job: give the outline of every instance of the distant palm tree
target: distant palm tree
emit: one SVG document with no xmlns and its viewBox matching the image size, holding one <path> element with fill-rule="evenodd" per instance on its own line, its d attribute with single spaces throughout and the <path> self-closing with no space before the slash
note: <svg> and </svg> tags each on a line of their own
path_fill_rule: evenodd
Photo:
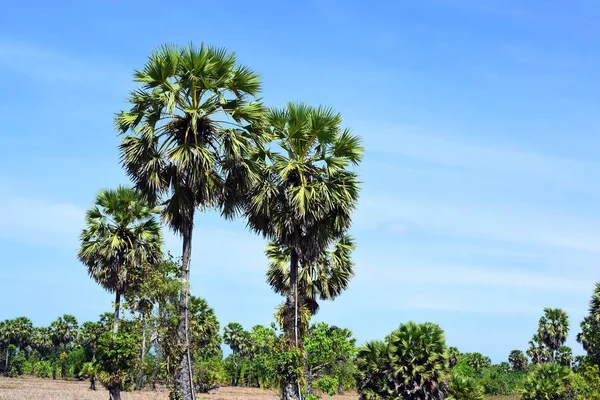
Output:
<svg viewBox="0 0 600 400">
<path fill-rule="evenodd" d="M 550 351 L 550 362 L 555 362 L 556 354 L 559 348 L 565 344 L 569 330 L 569 319 L 567 313 L 561 309 L 545 308 L 544 311 L 544 315 L 539 322 L 539 335 L 540 339 Z"/>
<path fill-rule="evenodd" d="M 531 362 L 534 364 L 538 364 L 547 363 L 551 361 L 552 357 L 551 351 L 541 339 L 539 334 L 535 334 L 529 342 L 529 347 L 527 351 L 527 355 L 531 358 Z"/>
<path fill-rule="evenodd" d="M 81 235 L 81 245 L 78 256 L 82 263 L 86 266 L 91 277 L 109 292 L 115 293 L 113 332 L 116 336 L 118 328 L 119 314 L 121 296 L 139 284 L 146 270 L 162 260 L 162 235 L 160 225 L 156 218 L 157 210 L 149 206 L 145 200 L 133 189 L 121 186 L 114 190 L 101 190 L 96 197 L 95 206 L 88 210 L 86 217 L 86 227 Z"/>
<path fill-rule="evenodd" d="M 457 364 L 460 359 L 462 354 L 461 354 L 460 350 L 456 347 L 451 346 L 449 347 L 448 348 L 448 357 L 449 367 L 452 368 Z"/>
<path fill-rule="evenodd" d="M 53 373 L 53 379 L 56 379 L 57 358 L 59 358 L 59 353 L 62 348 L 62 353 L 66 353 L 68 345 L 74 341 L 77 337 L 78 331 L 78 323 L 76 317 L 66 314 L 52 322 L 50 326 L 51 330 L 51 339 L 55 349 L 53 368 L 52 375 Z M 62 367 L 61 372 L 62 379 L 64 379 L 66 375 L 66 371 Z"/>
<path fill-rule="evenodd" d="M 312 315 L 316 314 L 319 307 L 318 300 L 333 300 L 348 288 L 351 279 L 354 275 L 353 264 L 351 254 L 355 247 L 352 237 L 345 235 L 334 244 L 332 249 L 326 250 L 314 264 L 299 266 L 298 279 L 298 285 L 299 307 L 306 306 Z M 269 260 L 269 268 L 267 272 L 267 281 L 275 292 L 287 297 L 290 292 L 290 249 L 285 249 L 273 242 L 267 246 L 266 254 Z"/>
<path fill-rule="evenodd" d="M 563 366 L 567 367 L 571 367 L 573 362 L 573 355 L 572 350 L 570 347 L 566 346 L 560 346 L 556 352 L 555 357 L 555 362 L 560 365 Z"/>
<path fill-rule="evenodd" d="M 249 156 L 256 142 L 261 142 L 261 131 L 254 127 L 263 120 L 264 108 L 260 102 L 251 99 L 260 93 L 260 77 L 249 68 L 238 64 L 234 54 L 222 49 L 205 46 L 198 48 L 191 45 L 185 48 L 165 46 L 152 53 L 143 70 L 135 72 L 134 81 L 142 85 L 130 95 L 131 109 L 117 115 L 116 124 L 120 132 L 127 135 L 120 146 L 122 164 L 138 189 L 152 202 L 162 202 L 164 219 L 168 226 L 182 237 L 182 266 L 181 311 L 178 333 L 184 349 L 176 379 L 177 389 L 184 400 L 194 399 L 189 330 L 189 285 L 192 236 L 195 210 L 218 209 L 228 218 L 239 210 L 239 202 L 251 180 L 253 167 Z"/>
<path fill-rule="evenodd" d="M 528 361 L 523 351 L 519 350 L 512 350 L 509 355 L 508 359 L 512 370 L 516 372 L 520 372 L 525 371 L 526 367 L 527 367 Z"/>
</svg>

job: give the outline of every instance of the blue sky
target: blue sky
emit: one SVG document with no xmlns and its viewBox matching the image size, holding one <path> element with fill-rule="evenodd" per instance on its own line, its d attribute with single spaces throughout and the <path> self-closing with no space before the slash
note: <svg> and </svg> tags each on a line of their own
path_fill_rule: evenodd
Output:
<svg viewBox="0 0 600 400">
<path fill-rule="evenodd" d="M 446 330 L 448 342 L 464 351 L 480 351 L 501 362 L 512 348 L 525 349 L 544 307 L 562 307 L 571 314 L 572 327 L 569 343 L 580 353 L 574 338 L 596 280 L 600 280 L 600 186 L 600 112 L 600 55 L 598 51 L 600 4 L 590 0 L 568 2 L 455 0 L 375 2 L 327 1 L 185 2 L 171 8 L 167 3 L 149 0 L 142 2 L 8 2 L 0 17 L 0 211 L 0 319 L 26 315 L 40 326 L 67 312 L 84 321 L 110 309 L 111 297 L 89 279 L 75 256 L 84 213 L 98 189 L 128 183 L 116 159 L 118 139 L 112 125 L 112 115 L 124 108 L 133 69 L 141 67 L 152 49 L 163 43 L 205 42 L 235 50 L 240 61 L 262 73 L 265 103 L 279 106 L 290 100 L 331 105 L 344 114 L 345 123 L 364 138 L 366 153 L 360 171 L 364 186 L 352 233 L 357 238 L 356 275 L 349 290 L 333 303 L 325 303 L 316 318 L 352 329 L 360 342 L 383 337 L 405 320 L 438 322 Z M 265 284 L 264 240 L 246 231 L 243 221 L 226 222 L 211 213 L 198 216 L 192 259 L 192 292 L 208 299 L 223 324 L 237 320 L 247 327 L 271 321 L 275 306 L 282 300 Z M 169 236 L 168 247 L 178 251 L 178 239 Z"/>
</svg>

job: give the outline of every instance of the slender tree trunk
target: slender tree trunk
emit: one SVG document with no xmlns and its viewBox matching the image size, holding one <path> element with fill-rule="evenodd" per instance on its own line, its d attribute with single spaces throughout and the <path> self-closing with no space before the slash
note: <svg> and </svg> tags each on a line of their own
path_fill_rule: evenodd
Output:
<svg viewBox="0 0 600 400">
<path fill-rule="evenodd" d="M 9 368 L 9 344 L 7 344 L 6 348 L 5 359 L 5 363 L 4 372 L 7 377 L 9 373 L 8 366 Z"/>
<path fill-rule="evenodd" d="M 293 323 L 289 325 L 289 320 L 284 329 L 290 345 L 297 348 L 300 347 L 298 323 L 298 271 L 299 267 L 298 256 L 294 248 L 292 250 L 290 260 L 290 290 L 287 297 L 287 304 L 293 312 Z M 288 379 L 284 384 L 282 390 L 282 400 L 301 400 L 299 383 L 297 379 Z"/>
<path fill-rule="evenodd" d="M 158 339 L 158 335 L 157 337 L 154 341 L 155 351 L 156 351 L 153 370 L 151 379 L 150 388 L 151 390 L 155 390 L 155 387 L 158 374 L 160 365 L 160 357 L 161 357 Z"/>
<path fill-rule="evenodd" d="M 136 384 L 135 390 L 142 390 L 143 388 L 143 384 L 145 376 L 144 366 L 144 362 L 146 351 L 146 332 L 144 328 L 143 330 L 143 337 L 141 350 L 141 354 L 140 371 Z"/>
<path fill-rule="evenodd" d="M 95 391 L 96 390 L 95 379 L 95 375 L 92 375 L 90 378 L 90 389 Z"/>
<path fill-rule="evenodd" d="M 118 289 L 115 293 L 115 304 L 114 309 L 113 330 L 113 335 L 116 336 L 118 332 L 119 319 L 120 305 L 120 297 L 121 293 Z"/>
<path fill-rule="evenodd" d="M 179 371 L 177 373 L 176 386 L 182 397 L 182 400 L 194 400 L 193 376 L 192 371 L 189 336 L 189 320 L 190 270 L 193 223 L 193 210 L 186 223 L 182 230 L 183 243 L 182 260 L 182 272 L 181 303 L 181 314 L 178 329 L 179 340 L 184 344 L 184 353 L 180 363 Z"/>
<path fill-rule="evenodd" d="M 109 400 L 121 400 L 121 395 L 120 397 L 121 391 L 121 386 L 120 384 L 118 385 L 112 386 L 108 388 L 109 394 Z"/>
</svg>

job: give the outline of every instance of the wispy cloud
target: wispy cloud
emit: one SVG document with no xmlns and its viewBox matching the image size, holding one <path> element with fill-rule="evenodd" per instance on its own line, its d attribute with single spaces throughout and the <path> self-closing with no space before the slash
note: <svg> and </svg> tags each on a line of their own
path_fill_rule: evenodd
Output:
<svg viewBox="0 0 600 400">
<path fill-rule="evenodd" d="M 75 56 L 61 50 L 37 44 L 20 41 L 15 41 L 5 37 L 0 37 L 0 69 L 8 69 L 13 73 L 27 76 L 46 83 L 64 85 L 71 87 L 76 87 L 81 85 L 90 86 L 108 91 L 129 84 L 131 71 L 126 70 L 115 64 L 111 64 L 106 58 L 100 59 L 91 57 L 87 59 L 81 55 Z"/>
<path fill-rule="evenodd" d="M 0 235 L 4 240 L 64 247 L 76 250 L 78 237 L 84 224 L 84 210 L 74 205 L 44 199 L 30 198 L 10 198 L 8 199 L 0 199 L 0 209 L 5 210 L 0 220 Z"/>
</svg>

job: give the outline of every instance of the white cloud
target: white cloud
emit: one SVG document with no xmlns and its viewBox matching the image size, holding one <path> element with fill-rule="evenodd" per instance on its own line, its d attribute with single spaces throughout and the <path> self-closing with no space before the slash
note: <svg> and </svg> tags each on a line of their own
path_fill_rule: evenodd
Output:
<svg viewBox="0 0 600 400">
<path fill-rule="evenodd" d="M 78 245 L 78 236 L 83 228 L 85 211 L 74 205 L 42 199 L 28 198 L 14 198 L 12 199 L 0 199 L 0 209 L 4 211 L 0 219 L 0 235 L 7 240 L 13 240 L 21 242 L 63 246 L 69 248 L 76 249 Z"/>
</svg>

